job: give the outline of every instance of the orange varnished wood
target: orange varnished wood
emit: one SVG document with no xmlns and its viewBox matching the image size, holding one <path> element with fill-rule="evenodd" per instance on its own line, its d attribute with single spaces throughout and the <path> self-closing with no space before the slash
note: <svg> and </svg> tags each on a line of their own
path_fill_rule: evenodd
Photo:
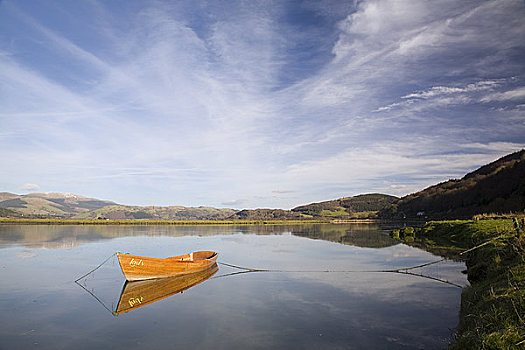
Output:
<svg viewBox="0 0 525 350">
<path fill-rule="evenodd" d="M 129 282 L 126 282 L 123 289 L 116 309 L 114 313 L 116 315 L 127 312 L 168 297 L 172 295 L 186 290 L 208 279 L 218 271 L 218 267 L 216 263 L 212 263 L 212 265 L 205 269 L 197 272 L 178 276 L 160 279 Z"/>
<path fill-rule="evenodd" d="M 127 280 L 132 281 L 163 278 L 178 276 L 197 272 L 208 268 L 215 263 L 218 253 L 211 251 L 201 251 L 192 253 L 168 258 L 155 258 L 117 253 L 120 266 Z"/>
</svg>

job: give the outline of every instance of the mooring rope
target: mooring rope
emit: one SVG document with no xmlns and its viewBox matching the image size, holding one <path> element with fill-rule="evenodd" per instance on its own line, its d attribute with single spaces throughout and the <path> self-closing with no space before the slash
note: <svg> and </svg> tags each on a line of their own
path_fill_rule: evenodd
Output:
<svg viewBox="0 0 525 350">
<path fill-rule="evenodd" d="M 447 258 L 442 258 L 437 260 L 422 264 L 403 268 L 379 270 L 290 270 L 268 269 L 263 269 L 253 268 L 235 265 L 222 262 L 216 262 L 219 264 L 242 270 L 242 272 L 232 273 L 214 277 L 217 278 L 252 272 L 270 272 L 293 273 L 394 273 L 403 274 L 421 277 L 449 284 L 461 288 L 463 287 L 449 281 L 429 276 L 415 273 L 408 271 L 436 264 L 447 260 Z M 467 253 L 482 247 L 508 235 L 509 231 L 502 234 L 476 246 L 459 253 L 459 257 Z"/>
<path fill-rule="evenodd" d="M 390 270 L 377 271 L 380 272 L 395 272 L 404 271 L 408 272 L 408 270 L 411 270 L 439 263 L 448 259 L 444 258 L 442 258 L 442 259 L 418 265 L 405 268 L 402 268 Z"/>
<path fill-rule="evenodd" d="M 235 265 L 217 261 L 218 264 L 238 269 L 243 271 L 234 272 L 213 277 L 212 279 L 220 278 L 237 275 L 256 272 L 288 273 L 393 273 L 402 274 L 425 278 L 435 281 L 445 283 L 459 288 L 463 288 L 463 286 L 457 284 L 443 279 L 426 275 L 409 272 L 411 270 L 428 266 L 447 260 L 446 257 L 438 260 L 414 266 L 403 268 L 379 270 L 290 270 L 268 269 L 258 269 Z"/>
<path fill-rule="evenodd" d="M 86 291 L 92 296 L 107 310 L 114 316 L 117 316 L 115 312 L 106 306 L 94 293 L 89 290 L 84 286 L 82 284 L 78 283 L 78 280 L 74 282 Z M 93 272 L 92 270 L 91 272 Z"/>
<path fill-rule="evenodd" d="M 217 261 L 217 263 L 223 265 L 242 270 L 249 272 L 286 272 L 291 273 L 295 272 L 300 273 L 355 273 L 380 272 L 399 272 L 411 270 L 439 263 L 446 260 L 446 257 L 438 260 L 414 266 L 403 268 L 384 270 L 293 270 L 271 269 L 260 269 L 241 266 L 231 264 L 223 262 Z"/>
<path fill-rule="evenodd" d="M 402 268 L 386 270 L 291 270 L 269 269 L 262 269 L 240 266 L 219 261 L 216 262 L 218 264 L 238 269 L 244 271 L 214 277 L 216 278 L 251 272 L 270 272 L 293 273 L 397 273 L 406 274 L 428 278 L 451 284 L 457 286 L 459 286 L 448 281 L 409 272 L 407 271 L 439 263 L 448 259 L 446 257 L 438 260 L 414 266 Z M 491 239 L 476 246 L 459 253 L 460 256 L 464 254 L 472 251 L 488 244 L 509 234 L 508 232 L 504 232 L 503 234 Z M 74 281 L 75 283 L 91 274 L 104 265 L 106 262 L 119 253 L 120 252 L 116 252 L 110 256 L 99 265 L 90 271 Z M 205 259 L 208 260 L 212 259 Z"/>
<path fill-rule="evenodd" d="M 464 251 L 458 254 L 460 255 L 460 256 L 464 254 L 472 251 L 488 244 L 491 243 L 496 240 L 504 237 L 510 234 L 508 233 L 510 232 L 506 231 L 504 233 L 487 241 L 480 244 Z"/>
<path fill-rule="evenodd" d="M 246 267 L 239 266 L 222 262 L 218 261 L 217 262 L 217 263 L 223 265 L 238 269 L 244 270 L 248 272 L 277 272 L 277 270 L 261 269 L 257 269 Z"/>
<path fill-rule="evenodd" d="M 294 270 L 272 269 L 264 269 L 254 268 L 236 265 L 220 261 L 216 261 L 216 263 L 222 265 L 237 269 L 242 271 L 227 274 L 213 277 L 214 278 L 218 278 L 248 273 L 257 272 L 289 273 L 395 273 L 404 274 L 427 278 L 456 286 L 462 288 L 462 287 L 449 281 L 436 278 L 429 276 L 408 272 L 411 270 L 439 263 L 447 259 L 443 258 L 438 260 L 414 266 L 395 269 L 373 270 Z M 78 283 L 78 281 L 88 276 L 103 266 L 108 261 L 120 252 L 115 252 L 96 267 L 74 281 L 76 283 L 89 292 L 88 290 Z"/>
<path fill-rule="evenodd" d="M 108 261 L 113 257 L 118 254 L 120 253 L 118 252 L 116 252 L 110 256 L 106 259 L 99 265 L 90 271 L 74 281 L 75 282 L 77 282 L 82 279 L 86 277 L 92 273 L 94 272 L 101 267 Z"/>
<path fill-rule="evenodd" d="M 409 275 L 424 278 L 435 281 L 445 283 L 461 289 L 464 287 L 458 284 L 442 279 L 426 275 L 409 272 L 415 269 L 424 267 L 436 264 L 446 260 L 446 258 L 440 259 L 426 263 L 408 267 L 395 269 L 377 270 L 290 270 L 268 269 L 261 269 L 235 265 L 219 261 L 216 262 L 218 264 L 226 266 L 240 270 L 240 271 L 228 273 L 223 275 L 212 277 L 212 279 L 250 273 L 259 272 L 301 273 L 393 273 Z M 117 316 L 116 312 L 106 306 L 94 293 L 78 282 L 80 280 L 88 276 L 100 268 L 108 261 L 120 252 L 115 252 L 96 267 L 76 280 L 74 282 L 81 287 L 97 300 L 100 304 L 114 316 Z M 460 256 L 493 242 L 509 234 L 507 231 L 505 233 L 464 251 L 458 254 Z M 525 343 L 525 340 L 517 343 L 516 346 Z"/>
</svg>

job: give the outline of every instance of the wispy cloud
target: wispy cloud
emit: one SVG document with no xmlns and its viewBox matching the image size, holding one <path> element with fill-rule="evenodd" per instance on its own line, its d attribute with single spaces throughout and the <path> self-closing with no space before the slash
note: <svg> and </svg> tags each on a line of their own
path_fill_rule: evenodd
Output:
<svg viewBox="0 0 525 350">
<path fill-rule="evenodd" d="M 5 164 L 0 174 L 0 185 L 6 190 L 37 181 L 44 190 L 75 192 L 132 204 L 162 204 L 289 207 L 311 201 L 374 191 L 403 194 L 472 169 L 524 145 L 523 103 L 523 44 L 525 4 L 509 1 L 479 2 L 433 1 L 285 2 L 279 3 L 241 2 L 224 3 L 176 2 L 126 3 L 122 9 L 104 1 L 83 3 L 81 12 L 75 3 L 21 3 L 6 0 L 0 3 L 0 29 L 9 40 L 0 40 L 0 154 Z M 60 10 L 60 20 L 51 15 Z"/>
<path fill-rule="evenodd" d="M 501 78 L 499 81 L 493 80 L 482 81 L 474 83 L 468 84 L 463 87 L 458 87 L 436 86 L 429 89 L 425 91 L 413 93 L 400 97 L 403 99 L 407 99 L 420 98 L 425 99 L 432 98 L 437 96 L 461 94 L 489 90 L 493 89 L 496 87 L 500 86 L 503 81 Z"/>
<path fill-rule="evenodd" d="M 525 99 L 525 86 L 523 86 L 518 88 L 502 92 L 498 92 L 490 94 L 486 96 L 481 99 L 482 102 L 500 101 L 517 100 L 524 101 Z"/>
<path fill-rule="evenodd" d="M 518 89 L 502 93 L 493 93 L 494 90 L 508 84 L 513 78 L 508 79 L 486 80 L 468 84 L 461 86 L 435 86 L 423 91 L 417 91 L 400 97 L 401 102 L 396 102 L 376 109 L 375 112 L 389 111 L 394 108 L 401 107 L 407 107 L 422 101 L 426 107 L 434 107 L 437 105 L 463 104 L 481 102 L 487 102 L 497 100 L 519 99 L 525 92 L 524 88 L 518 88 Z"/>
<path fill-rule="evenodd" d="M 304 177 L 309 179 L 313 184 L 320 185 L 328 183 L 337 188 L 346 187 L 362 192 L 385 192 L 401 195 L 420 189 L 422 183 L 429 185 L 452 178 L 459 178 L 483 164 L 493 161 L 500 154 L 506 154 L 525 147 L 525 143 L 518 144 L 512 143 L 496 143 L 486 144 L 474 144 L 462 145 L 464 152 L 453 154 L 426 154 L 424 150 L 411 149 L 414 145 L 403 143 L 384 144 L 379 147 L 369 148 L 355 148 L 319 161 L 309 161 L 291 166 L 284 177 L 291 182 L 295 179 Z M 331 195 L 336 196 L 336 192 Z"/>
</svg>

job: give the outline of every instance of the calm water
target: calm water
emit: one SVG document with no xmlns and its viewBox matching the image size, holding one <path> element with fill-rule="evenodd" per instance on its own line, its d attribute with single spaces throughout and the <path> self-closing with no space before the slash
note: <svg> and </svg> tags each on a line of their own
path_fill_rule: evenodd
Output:
<svg viewBox="0 0 525 350">
<path fill-rule="evenodd" d="M 376 225 L 346 224 L 338 225 L 249 226 L 80 226 L 0 225 L 0 349 L 38 348 L 43 349 L 118 349 L 122 348 L 147 349 L 181 348 L 185 346 L 200 348 L 235 349 L 445 349 L 458 322 L 461 288 L 422 277 L 391 273 L 365 272 L 293 272 L 298 271 L 374 271 L 412 266 L 440 259 L 432 254 L 394 242 Z M 219 264 L 219 270 L 209 279 L 183 292 L 115 316 L 109 310 L 116 309 L 125 280 L 115 259 L 111 259 L 94 273 L 79 282 L 84 288 L 73 282 L 117 251 L 157 257 L 177 255 L 196 250 L 218 250 L 220 262 L 255 268 L 276 269 L 286 272 L 262 272 L 228 275 L 239 270 Z M 462 285 L 468 283 L 460 271 L 465 267 L 461 263 L 447 261 L 413 271 Z"/>
</svg>

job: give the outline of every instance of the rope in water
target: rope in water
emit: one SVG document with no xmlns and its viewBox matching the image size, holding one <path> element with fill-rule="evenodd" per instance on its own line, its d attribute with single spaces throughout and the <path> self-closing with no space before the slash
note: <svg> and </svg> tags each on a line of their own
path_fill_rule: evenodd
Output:
<svg viewBox="0 0 525 350">
<path fill-rule="evenodd" d="M 421 274 L 418 274 L 408 271 L 436 264 L 446 260 L 446 258 L 440 259 L 426 263 L 408 267 L 395 269 L 375 270 L 293 270 L 271 269 L 264 269 L 254 268 L 230 264 L 225 262 L 217 261 L 217 264 L 237 269 L 242 271 L 227 274 L 214 277 L 215 278 L 219 278 L 236 275 L 255 272 L 294 273 L 394 273 L 410 275 L 429 279 L 449 284 L 461 288 L 462 286 L 449 281 Z M 120 252 L 115 252 L 96 267 L 73 282 L 78 283 L 78 281 L 88 276 L 97 270 L 113 257 Z M 460 253 L 460 255 L 476 249 L 502 237 L 503 235 L 492 239 L 477 246 Z"/>
<path fill-rule="evenodd" d="M 222 262 L 217 262 L 218 264 L 238 269 L 243 271 L 234 272 L 213 277 L 214 279 L 243 274 L 255 272 L 268 272 L 291 273 L 393 273 L 409 275 L 428 279 L 448 284 L 460 288 L 464 288 L 461 285 L 442 279 L 426 275 L 409 272 L 411 270 L 439 263 L 446 260 L 446 257 L 438 260 L 427 263 L 405 268 L 382 270 L 287 270 L 265 269 L 257 269 L 230 264 Z"/>
<path fill-rule="evenodd" d="M 74 282 L 87 292 L 92 296 L 107 310 L 114 316 L 117 316 L 114 311 L 107 307 L 102 300 L 99 299 L 93 292 L 89 290 L 84 286 L 82 284 L 78 283 L 78 280 Z M 93 272 L 92 270 L 90 273 Z"/>
<path fill-rule="evenodd" d="M 421 274 L 416 274 L 408 271 L 414 269 L 436 264 L 447 259 L 443 258 L 435 261 L 405 268 L 388 270 L 287 270 L 265 269 L 258 269 L 235 265 L 223 262 L 217 261 L 218 264 L 241 270 L 242 271 L 235 272 L 213 277 L 213 279 L 255 272 L 270 272 L 307 273 L 394 273 L 410 275 L 444 283 L 460 288 L 464 287 L 449 281 Z M 74 282 L 86 291 L 92 296 L 108 311 L 114 316 L 118 316 L 115 311 L 107 307 L 105 303 L 101 300 L 91 291 L 85 286 L 79 283 L 80 280 L 88 276 L 97 270 L 110 260 L 113 257 L 120 253 L 116 252 L 107 258 L 100 264 L 96 267 L 76 280 Z"/>
<path fill-rule="evenodd" d="M 116 252 L 110 256 L 99 265 L 90 271 L 74 281 L 75 282 L 77 282 L 82 279 L 86 277 L 92 273 L 94 272 L 101 267 L 108 261 L 113 257 L 118 254 L 120 253 L 118 252 Z"/>
<path fill-rule="evenodd" d="M 267 269 L 262 269 L 240 266 L 218 261 L 216 263 L 226 266 L 242 270 L 245 271 L 242 273 L 251 272 L 285 272 L 316 273 L 377 273 L 382 272 L 387 273 L 400 273 L 436 279 L 429 276 L 425 276 L 411 273 L 407 271 L 419 268 L 435 264 L 447 260 L 446 257 L 438 260 L 414 266 L 403 268 L 387 270 L 289 270 Z M 505 233 L 464 251 L 458 254 L 461 255 L 472 251 L 490 243 L 509 234 L 506 231 Z M 120 252 L 116 252 L 110 256 L 99 265 L 76 280 L 74 281 L 76 282 L 86 277 L 104 265 L 106 262 L 119 253 Z M 239 272 L 227 275 L 241 274 Z M 447 281 L 439 280 L 447 283 L 454 284 Z"/>
<path fill-rule="evenodd" d="M 226 276 L 252 272 L 263 272 L 296 273 L 398 273 L 409 274 L 417 276 L 426 277 L 433 279 L 432 277 L 410 273 L 407 271 L 419 268 L 439 263 L 447 259 L 443 258 L 438 260 L 427 263 L 409 267 L 396 269 L 384 270 L 293 270 L 271 269 L 261 269 L 235 265 L 219 261 L 217 261 L 218 264 L 241 270 L 243 271 L 220 276 L 216 277 L 222 277 Z M 107 258 L 99 265 L 74 281 L 78 285 L 78 281 L 88 276 L 103 266 L 108 261 L 120 252 L 116 252 Z"/>
<path fill-rule="evenodd" d="M 461 288 L 463 287 L 459 285 L 446 280 L 441 279 L 425 275 L 408 272 L 411 270 L 428 266 L 447 260 L 447 258 L 441 258 L 441 259 L 418 265 L 404 268 L 385 270 L 283 270 L 259 269 L 235 265 L 222 262 L 216 262 L 219 264 L 242 270 L 242 272 L 239 272 L 218 276 L 216 278 L 251 272 L 283 272 L 294 273 L 292 272 L 301 273 L 395 273 L 411 275 L 426 278 L 437 281 L 442 282 Z M 493 242 L 508 235 L 508 231 L 504 233 L 478 245 L 459 253 L 459 256 L 475 250 Z"/>
<path fill-rule="evenodd" d="M 242 270 L 249 272 L 288 272 L 290 273 L 294 272 L 301 273 L 352 273 L 383 272 L 399 272 L 411 270 L 435 264 L 446 260 L 446 257 L 438 260 L 418 265 L 405 268 L 401 268 L 388 270 L 292 270 L 270 269 L 259 269 L 241 266 L 230 264 L 223 262 L 217 261 L 218 264 Z"/>
</svg>

